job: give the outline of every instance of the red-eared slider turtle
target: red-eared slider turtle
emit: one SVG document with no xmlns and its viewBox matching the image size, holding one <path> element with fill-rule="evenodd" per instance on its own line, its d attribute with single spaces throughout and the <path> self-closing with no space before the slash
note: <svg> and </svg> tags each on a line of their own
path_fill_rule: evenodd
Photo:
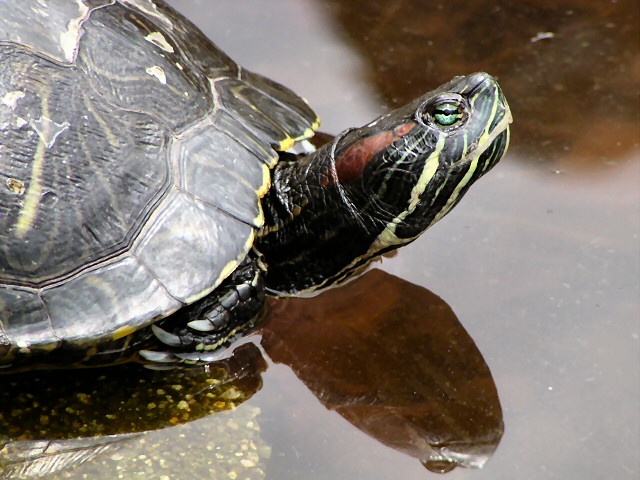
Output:
<svg viewBox="0 0 640 480">
<path fill-rule="evenodd" d="M 263 307 L 265 289 L 287 294 L 334 285 L 358 271 L 375 256 L 409 243 L 456 205 L 472 183 L 489 170 L 507 151 L 511 114 L 495 79 L 483 72 L 460 77 L 359 129 L 347 130 L 319 150 L 306 155 L 283 153 L 318 129 L 318 118 L 303 100 L 284 87 L 238 66 L 186 19 L 159 0 L 50 0 L 46 2 L 0 1 L 0 364 L 15 367 L 25 363 L 103 364 L 121 361 L 143 347 L 142 357 L 150 362 L 207 361 L 216 357 L 210 353 L 250 326 Z"/>
</svg>

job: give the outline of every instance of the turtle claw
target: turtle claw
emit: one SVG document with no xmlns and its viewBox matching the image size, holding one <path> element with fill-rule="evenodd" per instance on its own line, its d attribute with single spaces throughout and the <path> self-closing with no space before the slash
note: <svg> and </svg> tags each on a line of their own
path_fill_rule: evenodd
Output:
<svg viewBox="0 0 640 480">
<path fill-rule="evenodd" d="M 236 349 L 226 348 L 215 351 L 200 352 L 200 362 L 211 363 L 224 360 L 227 360 L 233 357 L 234 351 Z"/>
<path fill-rule="evenodd" d="M 164 371 L 173 370 L 178 366 L 175 364 L 143 364 L 143 367 L 149 370 L 158 371 Z"/>
<path fill-rule="evenodd" d="M 191 352 L 187 353 L 175 353 L 174 356 L 182 362 L 192 364 L 198 363 L 202 363 L 201 358 L 201 356 L 199 352 Z"/>
<path fill-rule="evenodd" d="M 203 332 L 207 332 L 211 331 L 215 329 L 215 327 L 210 321 L 206 320 L 195 320 L 188 323 L 187 326 L 197 331 Z"/>
<path fill-rule="evenodd" d="M 174 356 L 183 361 L 190 363 L 197 363 L 201 364 L 203 363 L 207 364 L 227 359 L 232 357 L 234 349 L 232 348 L 222 348 L 217 350 L 207 351 L 203 351 L 184 353 L 175 353 Z"/>
<path fill-rule="evenodd" d="M 140 361 L 150 363 L 150 368 L 159 369 L 181 364 L 190 365 L 200 365 L 224 361 L 233 356 L 233 348 L 229 345 L 257 322 L 264 307 L 264 289 L 261 266 L 253 255 L 248 255 L 222 285 L 209 295 L 186 307 L 183 311 L 149 326 L 155 339 L 144 345 L 147 349 L 139 352 Z M 148 329 L 145 334 L 151 336 Z"/>
<path fill-rule="evenodd" d="M 149 350 L 140 350 L 139 355 L 145 360 L 158 364 L 167 364 L 176 363 L 176 358 L 175 360 L 174 354 L 166 352 L 161 352 Z"/>
<path fill-rule="evenodd" d="M 150 363 L 144 363 L 144 367 L 153 370 L 167 370 L 172 369 L 180 365 L 203 365 L 221 361 L 227 360 L 233 356 L 235 348 L 229 347 L 208 351 L 178 352 L 168 352 L 148 350 L 141 350 L 138 352 L 142 360 Z"/>
<path fill-rule="evenodd" d="M 160 341 L 168 346 L 175 348 L 179 348 L 183 346 L 183 342 L 182 342 L 180 337 L 176 335 L 170 333 L 154 324 L 150 326 L 154 334 Z"/>
</svg>

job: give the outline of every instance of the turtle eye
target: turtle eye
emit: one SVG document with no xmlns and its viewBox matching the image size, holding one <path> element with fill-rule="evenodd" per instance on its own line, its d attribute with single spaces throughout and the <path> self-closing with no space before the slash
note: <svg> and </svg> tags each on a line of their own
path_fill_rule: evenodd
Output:
<svg viewBox="0 0 640 480">
<path fill-rule="evenodd" d="M 460 105 L 453 103 L 443 103 L 438 105 L 432 110 L 431 115 L 435 124 L 442 127 L 451 127 L 463 120 L 464 114 L 462 107 Z"/>
</svg>

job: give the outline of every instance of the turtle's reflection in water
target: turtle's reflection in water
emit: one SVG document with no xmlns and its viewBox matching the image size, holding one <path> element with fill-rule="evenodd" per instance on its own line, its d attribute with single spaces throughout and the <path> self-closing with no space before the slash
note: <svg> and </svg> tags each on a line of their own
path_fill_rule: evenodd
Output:
<svg viewBox="0 0 640 480">
<path fill-rule="evenodd" d="M 430 292 L 379 270 L 372 270 L 353 282 L 313 298 L 270 301 L 270 309 L 262 328 L 262 346 L 272 361 L 287 364 L 328 409 L 335 410 L 355 426 L 384 444 L 418 458 L 429 470 L 446 471 L 458 466 L 480 468 L 495 450 L 503 433 L 502 414 L 495 386 L 483 358 L 446 303 Z M 0 471 L 6 478 L 21 478 L 54 471 L 64 478 L 95 474 L 99 479 L 109 472 L 178 475 L 242 474 L 248 478 L 267 478 L 271 448 L 260 435 L 260 421 L 283 415 L 256 407 L 250 399 L 261 387 L 267 364 L 254 342 L 238 345 L 232 358 L 206 368 L 183 368 L 165 371 L 147 371 L 134 365 L 102 369 L 24 373 L 0 378 Z"/>
<path fill-rule="evenodd" d="M 239 346 L 231 358 L 208 367 L 180 368 L 163 371 L 147 370 L 138 365 L 130 364 L 108 368 L 28 372 L 0 377 L 0 478 L 29 478 L 57 472 L 64 478 L 79 478 L 80 474 L 93 478 L 111 478 L 114 470 L 126 475 L 136 474 L 152 478 L 155 473 L 174 472 L 187 475 L 202 475 L 203 471 L 241 471 L 245 464 L 258 465 L 261 458 L 269 454 L 269 448 L 260 440 L 258 424 L 253 421 L 260 411 L 255 407 L 233 410 L 260 389 L 266 364 L 258 348 L 251 343 Z M 179 451 L 191 453 L 188 463 Z"/>
<path fill-rule="evenodd" d="M 263 329 L 263 346 L 273 361 L 287 364 L 328 409 L 334 410 L 358 428 L 387 445 L 417 458 L 430 470 L 443 471 L 459 466 L 480 468 L 496 449 L 503 432 L 502 413 L 495 385 L 488 367 L 474 343 L 445 302 L 429 291 L 379 270 L 373 270 L 342 288 L 330 290 L 312 299 L 289 299 L 273 306 L 271 319 Z"/>
</svg>

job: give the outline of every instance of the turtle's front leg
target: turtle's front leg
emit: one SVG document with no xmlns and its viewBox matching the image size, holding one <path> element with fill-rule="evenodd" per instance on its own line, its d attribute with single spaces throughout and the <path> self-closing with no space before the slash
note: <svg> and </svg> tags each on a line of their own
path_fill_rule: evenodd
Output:
<svg viewBox="0 0 640 480">
<path fill-rule="evenodd" d="M 229 356 L 231 352 L 223 348 L 256 323 L 263 313 L 265 300 L 264 273 L 257 258 L 250 253 L 231 275 L 214 291 L 202 299 L 151 326 L 157 340 L 157 346 L 141 351 L 140 355 L 144 363 L 152 362 L 150 367 L 180 363 L 206 364 Z"/>
</svg>

